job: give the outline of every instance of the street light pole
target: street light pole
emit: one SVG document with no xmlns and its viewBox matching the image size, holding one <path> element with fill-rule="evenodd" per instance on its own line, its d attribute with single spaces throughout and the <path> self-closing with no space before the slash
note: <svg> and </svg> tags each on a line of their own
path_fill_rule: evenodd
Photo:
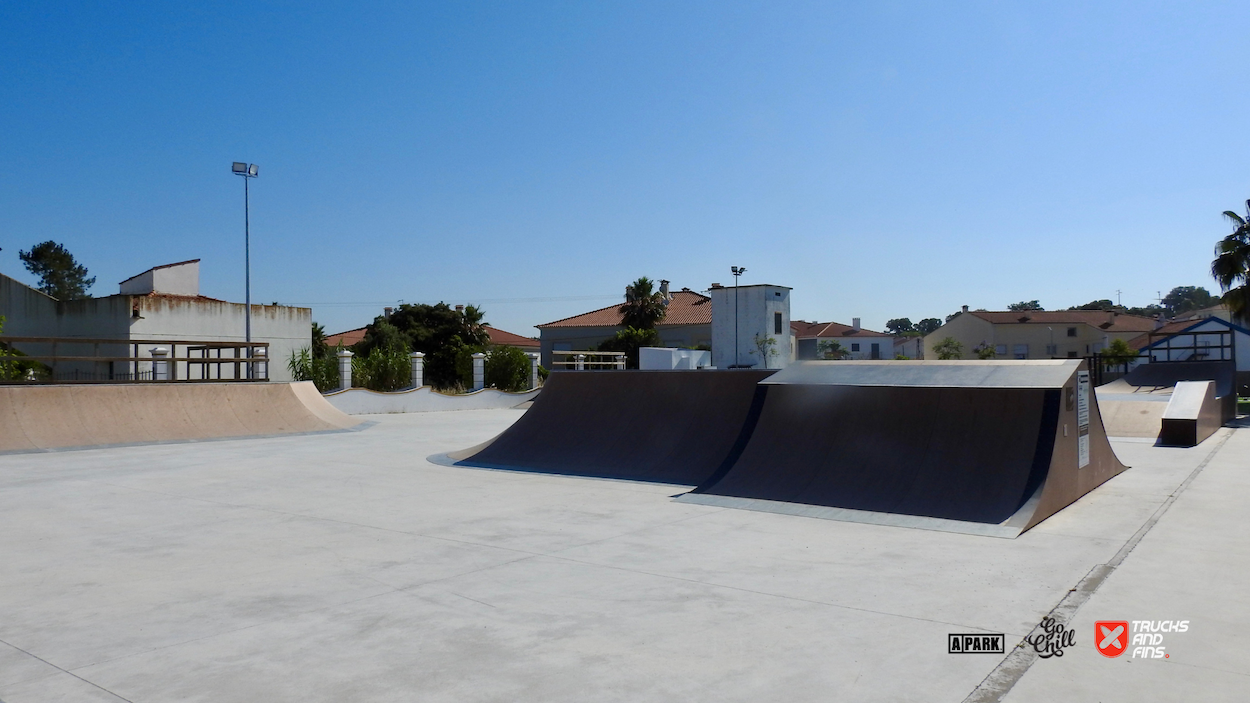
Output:
<svg viewBox="0 0 1250 703">
<path fill-rule="evenodd" d="M 735 348 L 735 367 L 740 365 L 739 356 L 740 341 L 738 308 L 739 290 L 739 277 L 747 270 L 743 267 L 731 266 L 731 272 L 735 279 L 735 338 L 734 342 Z"/>
<path fill-rule="evenodd" d="M 232 162 L 232 173 L 244 177 L 245 189 L 245 330 L 246 352 L 248 359 L 246 366 L 247 370 L 247 377 L 250 381 L 254 375 L 254 369 L 252 361 L 253 351 L 251 346 L 250 265 L 250 203 L 249 180 L 258 176 L 258 165 L 240 162 Z"/>
</svg>

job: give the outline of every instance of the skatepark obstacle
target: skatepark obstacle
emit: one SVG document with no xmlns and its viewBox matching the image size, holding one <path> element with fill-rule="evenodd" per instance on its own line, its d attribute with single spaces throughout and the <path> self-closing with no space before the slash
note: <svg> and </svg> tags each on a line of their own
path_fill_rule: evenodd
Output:
<svg viewBox="0 0 1250 703">
<path fill-rule="evenodd" d="M 1014 537 L 1124 470 L 1107 441 L 1087 372 L 1081 360 L 936 362 L 874 361 L 802 362 L 777 373 L 736 371 L 592 372 L 554 375 L 529 412 L 494 441 L 443 458 L 460 465 L 655 481 L 696 485 L 681 501 L 851 520 Z"/>
<path fill-rule="evenodd" d="M 344 414 L 325 401 L 310 381 L 293 383 L 164 383 L 14 386 L 0 386 L 0 453 L 8 453 L 127 444 L 175 442 L 343 430 L 359 425 L 361 421 Z"/>
<path fill-rule="evenodd" d="M 1102 410 L 1107 434 L 1113 437 L 1157 438 L 1160 444 L 1172 446 L 1195 446 L 1236 415 L 1236 370 L 1233 361 L 1157 362 L 1140 365 L 1121 378 L 1098 387 L 1096 391 Z M 1184 383 L 1210 383 L 1210 394 L 1190 387 L 1182 394 L 1178 393 Z"/>
</svg>

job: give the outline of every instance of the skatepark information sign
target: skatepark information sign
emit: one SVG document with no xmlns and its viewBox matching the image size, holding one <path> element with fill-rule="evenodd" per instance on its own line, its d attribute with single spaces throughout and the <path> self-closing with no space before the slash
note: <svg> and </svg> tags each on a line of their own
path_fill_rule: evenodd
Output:
<svg viewBox="0 0 1250 703">
<path fill-rule="evenodd" d="M 1090 464 L 1089 415 L 1090 373 L 1086 371 L 1079 371 L 1076 380 L 1078 439 L 1078 468 L 1082 468 Z"/>
</svg>

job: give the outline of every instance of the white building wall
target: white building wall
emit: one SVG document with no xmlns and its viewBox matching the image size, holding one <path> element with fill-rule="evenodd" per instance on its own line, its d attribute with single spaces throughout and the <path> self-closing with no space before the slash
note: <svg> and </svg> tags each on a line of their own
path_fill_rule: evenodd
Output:
<svg viewBox="0 0 1250 703">
<path fill-rule="evenodd" d="M 752 364 L 756 368 L 784 368 L 791 360 L 790 305 L 791 288 L 775 285 L 753 285 L 736 288 L 715 288 L 710 291 L 712 302 L 712 365 L 722 369 L 737 364 Z M 753 341 L 757 335 L 775 339 L 774 355 L 765 361 L 761 359 Z M 737 309 L 735 326 L 735 304 Z"/>
<path fill-rule="evenodd" d="M 190 298 L 159 296 L 134 297 L 139 306 L 140 319 L 135 319 L 130 330 L 130 338 L 158 340 L 245 342 L 245 304 Z M 292 381 L 287 365 L 291 354 L 311 345 L 311 309 L 268 305 L 252 305 L 252 341 L 269 343 L 269 378 L 273 381 Z M 232 377 L 233 369 L 223 365 L 221 371 L 227 378 Z M 186 364 L 179 364 L 179 378 L 186 378 Z M 140 348 L 140 356 L 148 356 L 148 349 Z M 198 378 L 198 366 L 191 373 Z"/>
</svg>

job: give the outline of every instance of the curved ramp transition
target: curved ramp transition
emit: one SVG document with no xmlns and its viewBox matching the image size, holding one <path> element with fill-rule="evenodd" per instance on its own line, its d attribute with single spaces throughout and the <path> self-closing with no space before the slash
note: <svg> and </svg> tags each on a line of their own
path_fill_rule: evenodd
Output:
<svg viewBox="0 0 1250 703">
<path fill-rule="evenodd" d="M 1116 458 L 1103 431 L 1097 404 L 1081 361 L 1052 361 L 872 362 L 811 362 L 795 365 L 760 383 L 766 394 L 759 420 L 740 455 L 683 500 L 888 524 L 901 524 L 1012 537 L 1045 519 L 1126 468 Z"/>
<path fill-rule="evenodd" d="M 1096 391 L 1103 411 L 1106 433 L 1113 437 L 1157 438 L 1160 444 L 1175 446 L 1194 446 L 1208 437 L 1225 422 L 1234 419 L 1236 412 L 1236 370 L 1232 361 L 1199 361 L 1195 362 L 1154 362 L 1140 365 L 1124 377 L 1098 387 Z M 1205 384 L 1202 391 L 1191 389 L 1180 392 L 1189 383 Z"/>
<path fill-rule="evenodd" d="M 20 452 L 126 444 L 173 442 L 342 430 L 361 424 L 326 402 L 310 381 L 294 383 L 169 383 L 25 386 L 0 386 L 0 452 Z"/>
<path fill-rule="evenodd" d="M 695 486 L 709 478 L 729 455 L 749 413 L 758 383 L 774 371 L 700 371 L 592 371 L 552 373 L 526 413 L 495 439 L 479 447 L 448 455 L 457 465 L 636 480 Z"/>
</svg>

